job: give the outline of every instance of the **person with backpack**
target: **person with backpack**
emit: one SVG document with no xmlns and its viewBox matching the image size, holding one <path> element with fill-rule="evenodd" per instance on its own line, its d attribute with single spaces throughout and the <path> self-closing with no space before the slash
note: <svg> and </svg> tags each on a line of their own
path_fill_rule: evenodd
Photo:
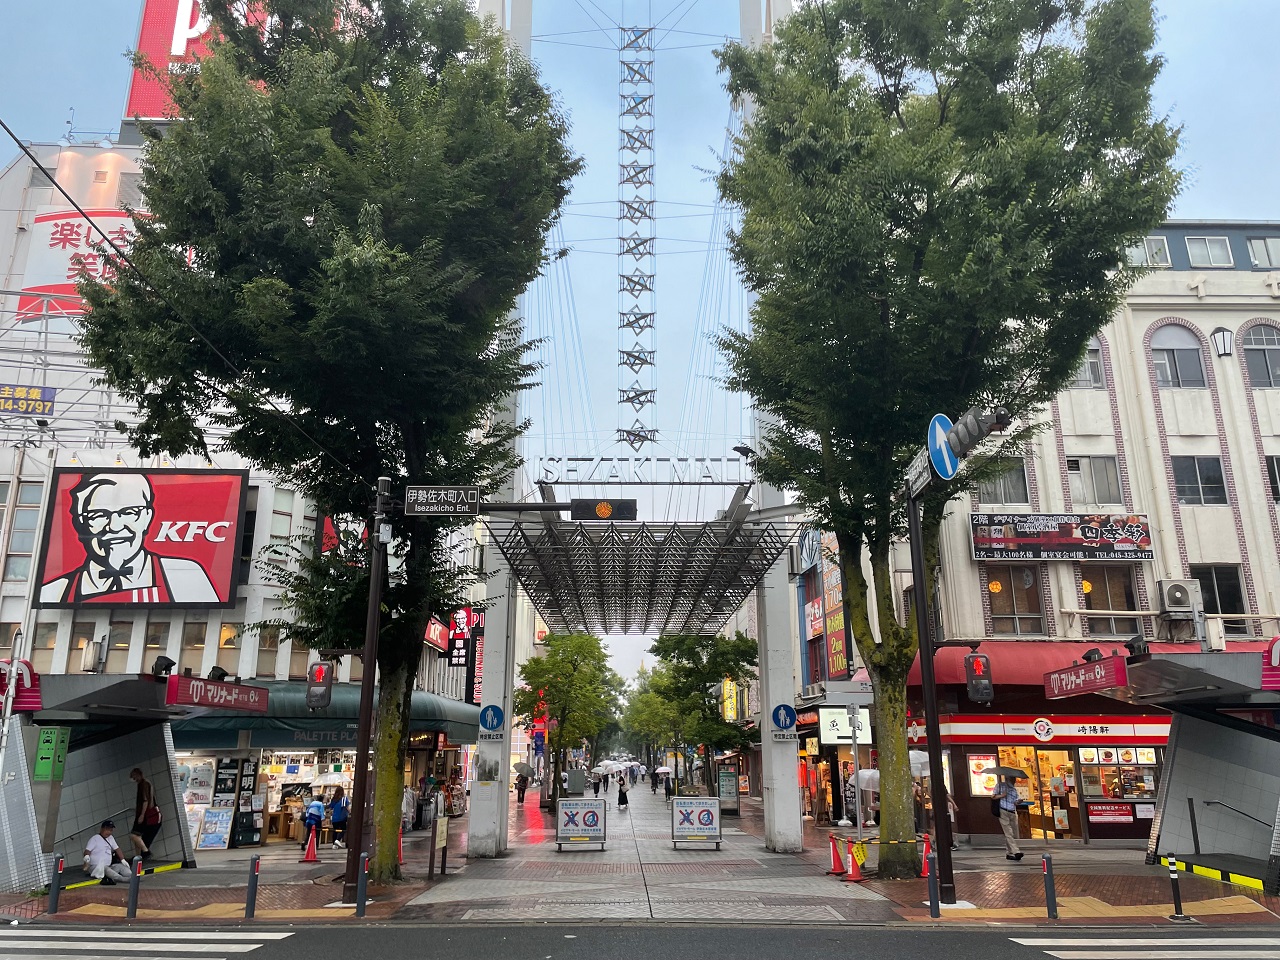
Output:
<svg viewBox="0 0 1280 960">
<path fill-rule="evenodd" d="M 333 830 L 333 848 L 343 850 L 346 846 L 345 840 L 350 810 L 350 800 L 345 795 L 344 789 L 340 784 L 336 789 L 330 804 L 330 811 Z"/>
</svg>

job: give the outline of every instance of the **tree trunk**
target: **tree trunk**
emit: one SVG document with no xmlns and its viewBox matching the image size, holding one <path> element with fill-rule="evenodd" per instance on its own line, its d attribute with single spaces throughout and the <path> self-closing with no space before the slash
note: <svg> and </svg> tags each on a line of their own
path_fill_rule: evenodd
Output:
<svg viewBox="0 0 1280 960">
<path fill-rule="evenodd" d="M 398 861 L 398 838 L 402 814 L 404 766 L 413 672 L 406 664 L 398 664 L 388 670 L 384 665 L 379 675 L 379 688 L 372 755 L 375 789 L 369 871 L 370 883 L 385 884 L 401 879 Z"/>
<path fill-rule="evenodd" d="M 907 717 L 905 684 L 895 679 L 882 680 L 876 667 L 868 667 L 873 686 L 877 721 L 877 748 L 879 752 L 880 788 L 880 835 L 882 839 L 909 840 L 915 836 L 914 802 L 906 733 Z M 919 876 L 920 860 L 915 843 L 893 843 L 879 846 L 879 876 L 888 879 L 905 879 Z"/>
</svg>

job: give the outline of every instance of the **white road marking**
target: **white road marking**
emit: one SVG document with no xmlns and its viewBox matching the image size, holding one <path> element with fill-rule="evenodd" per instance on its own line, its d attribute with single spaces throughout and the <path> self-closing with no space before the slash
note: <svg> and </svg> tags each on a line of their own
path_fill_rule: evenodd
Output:
<svg viewBox="0 0 1280 960">
<path fill-rule="evenodd" d="M 132 941 L 143 940 L 174 940 L 186 936 L 205 938 L 215 936 L 221 940 L 268 941 L 282 940 L 294 936 L 292 932 L 275 933 L 269 932 L 219 931 L 212 934 L 208 931 L 171 930 L 161 931 L 142 931 L 130 929 L 128 939 Z M 50 926 L 0 929 L 0 939 L 28 937 L 33 938 L 54 936 L 65 939 L 92 939 L 99 940 L 116 936 L 117 930 L 87 930 L 83 929 L 65 930 Z"/>
<path fill-rule="evenodd" d="M 1140 938 L 1010 938 L 1016 943 L 1027 946 L 1040 947 L 1101 947 L 1105 946 L 1132 947 L 1150 947 L 1160 944 L 1182 947 L 1280 946 L 1280 937 L 1224 937 L 1168 938 L 1152 936 L 1144 936 Z"/>
<path fill-rule="evenodd" d="M 1080 950 L 1046 951 L 1047 955 L 1063 960 L 1280 960 L 1280 950 L 1223 950 L 1181 949 L 1174 942 L 1169 949 L 1113 950 Z"/>
</svg>

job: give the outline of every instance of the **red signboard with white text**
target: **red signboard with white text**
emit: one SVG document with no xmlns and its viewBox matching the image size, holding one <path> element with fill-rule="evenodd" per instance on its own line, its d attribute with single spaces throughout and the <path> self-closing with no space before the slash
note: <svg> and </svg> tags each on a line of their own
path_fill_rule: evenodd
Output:
<svg viewBox="0 0 1280 960">
<path fill-rule="evenodd" d="M 1261 690 L 1280 690 L 1280 635 L 1272 639 L 1267 649 L 1261 654 L 1263 658 L 1261 685 Z"/>
<path fill-rule="evenodd" d="M 198 57 L 208 52 L 207 42 L 210 24 L 201 11 L 198 0 L 145 0 L 136 50 L 154 67 L 156 72 L 134 67 L 125 112 L 126 118 L 163 119 L 171 116 L 172 110 L 165 74 L 195 63 Z"/>
<path fill-rule="evenodd" d="M 429 621 L 424 634 L 424 639 L 426 643 L 442 652 L 448 653 L 449 647 L 449 629 L 440 621 L 433 616 Z"/>
<path fill-rule="evenodd" d="M 12 660 L 0 660 L 0 697 L 7 696 L 10 682 L 14 684 L 13 698 L 13 712 L 36 712 L 42 709 L 42 705 L 39 674 L 34 671 L 30 662 L 26 660 L 10 661 Z"/>
<path fill-rule="evenodd" d="M 1039 744 L 1052 744 L 1056 746 L 1100 746 L 1113 745 L 1162 746 L 1168 741 L 1170 717 L 1150 715 L 1073 715 L 953 714 L 941 716 L 939 724 L 942 742 L 946 744 L 993 746 Z M 907 736 L 911 748 L 920 748 L 928 739 L 922 719 L 913 719 L 908 722 Z"/>
<path fill-rule="evenodd" d="M 114 255 L 102 252 L 102 237 L 79 212 L 74 209 L 54 206 L 42 206 L 37 209 L 30 232 L 31 242 L 24 270 L 16 318 L 19 322 L 37 320 L 43 315 L 62 316 L 80 316 L 83 312 L 83 304 L 77 293 L 76 283 L 82 275 L 108 283 L 115 275 Z M 129 214 L 120 209 L 91 209 L 86 212 L 116 245 L 127 252 L 135 233 Z"/>
<path fill-rule="evenodd" d="M 165 704 L 172 706 L 194 706 L 265 714 L 268 710 L 268 689 L 261 687 L 208 680 L 178 675 L 170 675 L 167 679 Z"/>
<path fill-rule="evenodd" d="M 1059 699 L 1123 687 L 1127 686 L 1127 658 L 1122 654 L 1045 673 L 1043 678 L 1046 699 Z"/>
<path fill-rule="evenodd" d="M 234 582 L 240 555 L 240 534 L 247 490 L 248 471 L 195 471 L 107 468 L 90 470 L 57 468 L 54 472 L 38 573 L 40 585 L 37 607 L 227 607 L 235 604 Z"/>
</svg>

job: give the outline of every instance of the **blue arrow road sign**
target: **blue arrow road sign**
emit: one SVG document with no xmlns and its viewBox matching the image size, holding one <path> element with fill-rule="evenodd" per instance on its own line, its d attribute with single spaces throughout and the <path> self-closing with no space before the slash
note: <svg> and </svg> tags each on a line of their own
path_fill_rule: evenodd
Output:
<svg viewBox="0 0 1280 960">
<path fill-rule="evenodd" d="M 795 726 L 797 721 L 797 715 L 794 707 L 788 704 L 779 704 L 773 709 L 772 713 L 773 721 L 776 727 L 783 730 L 787 730 Z"/>
<path fill-rule="evenodd" d="M 504 720 L 504 712 L 498 705 L 488 705 L 482 709 L 480 716 L 480 724 L 486 731 L 494 731 L 501 728 Z"/>
<path fill-rule="evenodd" d="M 951 480 L 959 471 L 959 459 L 948 444 L 947 435 L 954 425 L 945 414 L 937 414 L 932 419 L 928 429 L 926 443 L 929 453 L 930 460 L 935 471 L 942 480 Z"/>
</svg>

